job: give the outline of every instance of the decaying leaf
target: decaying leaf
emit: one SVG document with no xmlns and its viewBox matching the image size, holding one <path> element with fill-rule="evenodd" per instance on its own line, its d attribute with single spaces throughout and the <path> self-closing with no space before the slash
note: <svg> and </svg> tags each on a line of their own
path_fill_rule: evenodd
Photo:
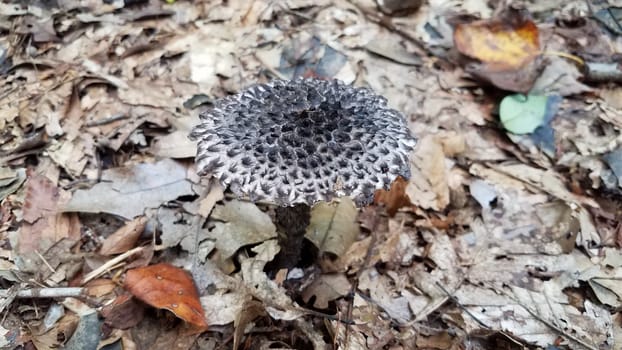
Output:
<svg viewBox="0 0 622 350">
<path fill-rule="evenodd" d="M 525 93 L 529 91 L 543 68 L 540 47 L 538 28 L 534 22 L 526 17 L 524 13 L 510 8 L 503 11 L 498 18 L 487 20 L 481 20 L 469 23 L 457 24 L 454 33 L 454 42 L 458 51 L 465 55 L 480 61 L 480 63 L 467 66 L 467 71 L 473 75 L 490 82 L 501 89 Z"/>
<path fill-rule="evenodd" d="M 239 314 L 245 312 L 243 305 L 248 301 L 252 299 L 252 295 L 248 294 L 243 290 L 237 290 L 226 293 L 218 293 L 211 295 L 202 296 L 200 300 L 206 315 L 206 319 L 208 324 L 216 326 L 229 324 L 235 321 Z"/>
<path fill-rule="evenodd" d="M 104 322 L 110 326 L 119 329 L 128 329 L 137 325 L 144 317 L 144 304 L 141 303 L 132 298 L 130 294 L 122 294 L 115 298 L 115 300 L 110 304 L 103 307 L 101 313 L 105 320 Z"/>
<path fill-rule="evenodd" d="M 269 261 L 273 260 L 279 250 L 278 240 L 272 239 L 250 249 L 257 254 L 255 257 L 246 259 L 241 262 L 241 272 L 244 283 L 252 295 L 263 302 L 269 315 L 274 319 L 287 320 L 294 320 L 306 314 L 304 309 L 297 307 L 296 303 L 290 299 L 285 290 L 268 277 L 263 270 L 265 266 Z"/>
<path fill-rule="evenodd" d="M 124 283 L 124 286 L 128 291 L 141 300 L 154 307 L 168 310 L 174 313 L 178 317 L 202 330 L 207 327 L 204 311 L 201 305 L 196 287 L 191 277 L 186 271 L 166 263 L 162 263 L 127 271 Z"/>
<path fill-rule="evenodd" d="M 517 14 L 513 16 L 509 14 L 499 19 L 478 21 L 457 26 L 454 33 L 454 41 L 458 50 L 462 53 L 486 63 L 488 69 L 494 71 L 503 71 L 519 69 L 532 60 L 540 53 L 538 28 L 533 21 L 524 18 Z"/>
<path fill-rule="evenodd" d="M 44 176 L 39 175 L 31 178 L 26 182 L 26 195 L 24 201 L 24 222 L 20 229 L 17 244 L 17 251 L 21 254 L 29 254 L 46 251 L 57 242 L 66 238 L 74 242 L 79 240 L 81 225 L 76 215 L 72 213 L 61 213 L 59 207 L 67 201 L 68 193 L 59 188 L 50 180 Z M 32 264 L 28 269 L 35 268 Z M 25 261 L 36 262 L 25 259 Z"/>
<path fill-rule="evenodd" d="M 235 325 L 234 340 L 234 350 L 237 350 L 248 325 L 255 319 L 261 316 L 266 315 L 265 309 L 262 303 L 254 300 L 248 300 L 241 305 L 243 312 L 239 312 L 235 320 L 234 327 Z"/>
<path fill-rule="evenodd" d="M 120 254 L 133 248 L 136 242 L 144 230 L 147 219 L 144 215 L 126 223 L 123 227 L 122 227 L 104 240 L 100 249 L 100 254 L 107 255 Z"/>
<path fill-rule="evenodd" d="M 408 183 L 405 179 L 401 177 L 397 177 L 395 181 L 393 182 L 389 191 L 385 190 L 380 190 L 376 191 L 374 198 L 374 204 L 381 204 L 385 205 L 387 211 L 390 216 L 394 216 L 395 214 L 400 208 L 412 205 L 408 197 L 405 193 L 406 188 Z"/>
<path fill-rule="evenodd" d="M 179 209 L 166 208 L 162 208 L 155 211 L 155 215 L 161 230 L 161 243 L 163 247 L 174 247 L 181 243 L 185 250 L 192 252 L 196 250 L 194 246 L 207 238 L 206 232 L 199 228 L 200 225 L 197 217 L 192 216 Z"/>
<path fill-rule="evenodd" d="M 446 167 L 444 150 L 438 139 L 432 136 L 429 136 L 422 139 L 411 157 L 411 178 L 405 192 L 413 204 L 426 208 L 431 208 L 437 210 L 443 210 L 449 203 L 448 171 Z"/>
<path fill-rule="evenodd" d="M 178 158 L 185 158 L 194 157 L 196 154 L 196 142 L 189 140 L 188 135 L 193 125 L 197 125 L 200 120 L 196 117 L 185 117 L 171 120 L 172 124 L 176 127 L 176 131 L 158 138 L 154 146 L 153 153 L 161 157 Z"/>
<path fill-rule="evenodd" d="M 0 201 L 5 199 L 9 195 L 15 192 L 26 180 L 26 172 L 24 168 L 13 170 L 7 167 L 0 167 Z"/>
<path fill-rule="evenodd" d="M 37 176 L 31 178 L 27 181 L 26 196 L 24 200 L 23 214 L 23 218 L 27 223 L 32 224 L 42 217 L 56 214 L 57 206 L 60 196 L 59 188 L 50 180 L 44 176 Z"/>
<path fill-rule="evenodd" d="M 191 182 L 187 180 L 186 168 L 181 164 L 170 159 L 166 159 L 152 164 L 147 163 L 124 167 L 110 169 L 103 172 L 102 181 L 89 189 L 76 191 L 70 201 L 62 209 L 67 212 L 89 212 L 93 213 L 104 212 L 118 215 L 128 219 L 132 219 L 137 216 L 143 214 L 145 208 L 157 207 L 169 200 L 173 200 L 181 196 L 194 194 Z"/>
<path fill-rule="evenodd" d="M 219 221 L 214 221 L 214 228 L 209 232 L 209 237 L 216 240 L 216 247 L 222 254 L 224 258 L 228 258 L 234 255 L 237 250 L 241 247 L 262 242 L 276 237 L 276 228 L 269 216 L 258 208 L 255 204 L 237 200 L 232 200 L 216 206 L 211 215 L 210 219 Z"/>
<path fill-rule="evenodd" d="M 305 302 L 309 302 L 311 298 L 315 296 L 314 307 L 322 309 L 328 308 L 329 302 L 345 295 L 350 291 L 351 285 L 347 278 L 344 274 L 326 274 L 321 276 L 317 279 L 303 291 L 302 297 Z"/>
<path fill-rule="evenodd" d="M 343 197 L 338 203 L 329 203 L 321 202 L 312 208 L 311 215 L 311 220 L 306 232 L 305 237 L 308 239 L 322 251 L 332 253 L 338 256 L 342 254 L 352 245 L 359 233 L 359 228 L 356 222 L 358 212 L 352 200 L 347 197 Z"/>
</svg>

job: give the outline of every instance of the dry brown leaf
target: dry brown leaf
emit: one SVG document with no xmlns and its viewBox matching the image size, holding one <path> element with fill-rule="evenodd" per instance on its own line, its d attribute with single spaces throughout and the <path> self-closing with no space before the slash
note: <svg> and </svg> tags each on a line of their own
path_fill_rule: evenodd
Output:
<svg viewBox="0 0 622 350">
<path fill-rule="evenodd" d="M 121 294 L 110 304 L 103 307 L 101 311 L 102 316 L 105 320 L 104 322 L 110 326 L 119 329 L 128 329 L 134 327 L 143 319 L 144 311 L 144 305 L 137 301 L 129 294 Z"/>
<path fill-rule="evenodd" d="M 26 195 L 24 207 L 24 222 L 20 228 L 17 244 L 17 253 L 26 255 L 38 252 L 45 252 L 57 242 L 65 238 L 75 242 L 79 240 L 81 227 L 77 214 L 59 213 L 59 207 L 67 200 L 68 194 L 55 186 L 50 180 L 38 174 L 27 182 Z M 37 268 L 33 264 L 28 269 Z M 37 264 L 42 263 L 38 260 Z M 34 261 L 26 260 L 34 263 Z"/>
<path fill-rule="evenodd" d="M 351 286 L 345 274 L 323 274 L 303 291 L 302 296 L 303 300 L 308 303 L 314 295 L 315 299 L 313 303 L 314 307 L 321 309 L 325 309 L 329 307 L 329 302 L 341 297 L 349 293 Z"/>
<path fill-rule="evenodd" d="M 244 334 L 247 330 L 247 326 L 255 319 L 258 317 L 266 315 L 265 309 L 262 303 L 254 300 L 247 300 L 241 305 L 242 309 L 237 315 L 234 324 L 235 329 L 234 334 L 234 340 L 233 349 L 236 350 L 238 349 L 241 341 Z"/>
<path fill-rule="evenodd" d="M 144 230 L 147 219 L 144 215 L 133 220 L 126 223 L 126 224 L 104 240 L 100 249 L 99 253 L 103 255 L 111 255 L 123 253 L 134 247 L 138 239 Z"/>
<path fill-rule="evenodd" d="M 218 202 L 224 198 L 224 191 L 222 187 L 219 182 L 213 181 L 210 185 L 209 193 L 201 200 L 198 211 L 198 214 L 205 218 L 209 217 L 212 210 L 217 202 Z"/>
<path fill-rule="evenodd" d="M 422 139 L 411 157 L 411 178 L 408 185 L 405 190 L 412 203 L 423 208 L 428 208 L 436 210 L 443 210 L 449 203 L 449 197 L 448 176 L 445 161 L 445 155 L 442 146 L 437 138 L 433 136 L 427 136 Z"/>
<path fill-rule="evenodd" d="M 382 204 L 386 206 L 387 212 L 392 218 L 400 208 L 412 205 L 408 197 L 405 193 L 406 188 L 408 183 L 405 179 L 400 176 L 398 176 L 394 182 L 393 182 L 389 191 L 383 189 L 376 191 L 374 198 L 374 203 L 378 205 L 378 204 Z"/>
<path fill-rule="evenodd" d="M 90 296 L 98 298 L 113 292 L 117 285 L 113 280 L 109 279 L 105 279 L 96 279 L 89 282 L 84 286 L 86 289 L 86 294 Z"/>
<path fill-rule="evenodd" d="M 171 265 L 163 263 L 127 271 L 124 283 L 124 287 L 135 296 L 148 304 L 157 308 L 165 309 L 170 311 L 180 318 L 198 327 L 198 331 L 206 330 L 207 326 L 204 311 L 202 308 L 197 290 L 192 278 L 186 271 Z"/>
<path fill-rule="evenodd" d="M 32 224 L 42 217 L 56 214 L 57 206 L 60 196 L 59 188 L 46 177 L 41 175 L 31 177 L 26 183 L 26 188 L 23 209 L 23 219 L 28 223 Z"/>
</svg>

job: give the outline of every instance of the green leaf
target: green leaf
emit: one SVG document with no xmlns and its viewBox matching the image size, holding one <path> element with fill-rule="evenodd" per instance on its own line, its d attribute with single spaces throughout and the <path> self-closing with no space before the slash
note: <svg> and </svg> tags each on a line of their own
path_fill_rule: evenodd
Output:
<svg viewBox="0 0 622 350">
<path fill-rule="evenodd" d="M 548 97 L 539 95 L 529 95 L 515 94 L 504 97 L 500 105 L 500 118 L 503 125 L 506 130 L 514 134 L 526 134 L 531 133 L 544 122 L 547 111 L 547 107 Z"/>
</svg>

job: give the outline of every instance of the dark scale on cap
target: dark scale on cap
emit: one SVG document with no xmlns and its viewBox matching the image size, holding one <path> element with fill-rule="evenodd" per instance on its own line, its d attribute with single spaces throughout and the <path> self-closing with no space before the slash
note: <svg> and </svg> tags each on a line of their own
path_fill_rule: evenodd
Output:
<svg viewBox="0 0 622 350">
<path fill-rule="evenodd" d="M 360 206 L 371 203 L 375 189 L 385 188 L 398 176 L 410 178 L 408 157 L 417 140 L 409 132 L 404 118 L 398 111 L 388 108 L 386 99 L 365 88 L 356 88 L 336 80 L 297 79 L 291 81 L 279 80 L 252 86 L 245 90 L 217 101 L 212 109 L 200 115 L 201 123 L 194 128 L 190 138 L 198 141 L 197 164 L 200 174 L 218 178 L 224 186 L 229 186 L 236 195 L 253 199 L 259 198 L 285 205 L 304 203 L 311 205 L 318 201 L 349 195 Z"/>
</svg>

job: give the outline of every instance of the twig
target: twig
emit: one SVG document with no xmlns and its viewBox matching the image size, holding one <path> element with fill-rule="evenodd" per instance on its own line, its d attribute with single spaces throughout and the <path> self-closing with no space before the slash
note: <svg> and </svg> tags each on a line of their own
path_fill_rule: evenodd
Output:
<svg viewBox="0 0 622 350">
<path fill-rule="evenodd" d="M 43 255 L 40 254 L 38 250 L 35 250 L 36 255 L 39 257 L 52 273 L 56 273 L 56 271 L 48 262 L 43 256 Z"/>
<path fill-rule="evenodd" d="M 16 298 L 49 298 L 72 297 L 79 297 L 83 296 L 84 288 L 80 287 L 63 287 L 61 288 L 36 288 L 21 290 L 17 291 Z M 0 291 L 0 297 L 6 298 L 12 295 L 11 289 L 4 289 Z"/>
<path fill-rule="evenodd" d="M 425 44 L 415 37 L 407 32 L 399 28 L 392 22 L 390 17 L 384 15 L 384 14 L 369 10 L 358 4 L 356 1 L 348 0 L 349 3 L 356 8 L 369 20 L 383 27 L 388 30 L 396 33 L 416 46 L 421 50 L 427 53 L 429 52 Z"/>
<path fill-rule="evenodd" d="M 593 350 L 598 350 L 598 347 L 588 343 L 567 332 L 550 321 L 544 318 L 527 306 L 522 304 L 519 300 L 505 291 L 506 290 L 501 289 L 500 292 L 504 294 L 509 298 L 513 300 L 518 305 L 524 308 L 527 312 L 553 330 L 557 332 L 563 336 L 581 345 L 588 349 Z"/>
<path fill-rule="evenodd" d="M 90 122 L 85 124 L 86 127 L 92 127 L 104 125 L 117 121 L 127 119 L 129 119 L 129 116 L 124 114 L 117 114 L 119 115 L 114 115 L 103 119 Z"/>
<path fill-rule="evenodd" d="M 143 251 L 144 247 L 137 247 L 118 256 L 108 261 L 98 268 L 92 271 L 88 274 L 82 279 L 81 284 L 85 284 L 93 279 L 106 272 L 110 269 L 117 264 L 133 255 Z"/>
<path fill-rule="evenodd" d="M 613 82 L 622 82 L 622 64 L 614 62 L 607 63 L 607 62 L 599 63 L 601 62 L 586 62 L 584 67 L 585 81 L 594 83 Z"/>
<path fill-rule="evenodd" d="M 451 301 L 463 311 L 467 314 L 481 326 L 487 329 L 491 329 L 492 328 L 479 319 L 467 309 L 458 301 L 456 297 L 451 294 L 446 288 L 437 281 L 436 283 L 435 281 L 436 286 L 444 292 Z"/>
</svg>

